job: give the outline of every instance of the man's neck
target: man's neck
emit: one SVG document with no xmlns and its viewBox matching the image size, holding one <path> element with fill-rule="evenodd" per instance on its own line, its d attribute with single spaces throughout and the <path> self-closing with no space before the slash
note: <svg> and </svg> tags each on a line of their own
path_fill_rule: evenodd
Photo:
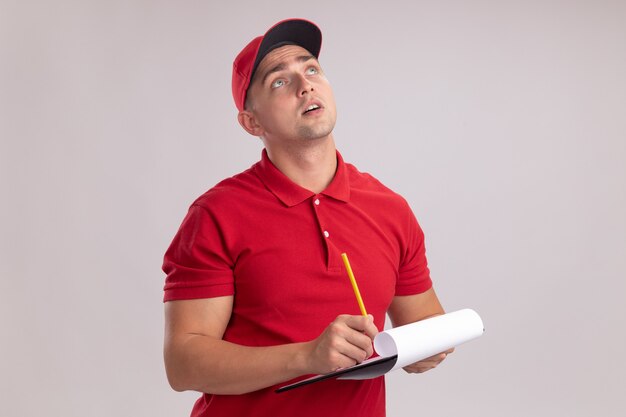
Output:
<svg viewBox="0 0 626 417">
<path fill-rule="evenodd" d="M 269 158 L 278 169 L 296 184 L 315 193 L 319 193 L 326 189 L 334 177 L 337 166 L 337 161 L 335 144 L 331 137 L 329 139 L 311 146 L 305 146 L 293 147 L 288 149 L 280 147 L 277 148 L 265 145 Z"/>
</svg>

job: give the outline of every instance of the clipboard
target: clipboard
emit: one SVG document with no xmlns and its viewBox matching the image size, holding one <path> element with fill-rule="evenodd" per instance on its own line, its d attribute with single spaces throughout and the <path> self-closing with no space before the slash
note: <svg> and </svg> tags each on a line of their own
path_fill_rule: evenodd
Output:
<svg viewBox="0 0 626 417">
<path fill-rule="evenodd" d="M 368 379 L 382 375 L 392 369 L 398 357 L 397 355 L 386 357 L 377 357 L 369 359 L 351 367 L 341 369 L 327 374 L 317 375 L 279 388 L 275 390 L 276 394 L 317 382 L 329 379 Z"/>
<path fill-rule="evenodd" d="M 332 378 L 357 380 L 374 378 L 440 353 L 481 336 L 485 331 L 482 319 L 473 309 L 463 309 L 394 328 L 379 333 L 374 339 L 374 349 L 380 356 L 372 358 L 351 367 L 340 369 L 331 373 L 315 376 L 280 387 L 274 391 L 280 393 L 321 381 Z"/>
</svg>

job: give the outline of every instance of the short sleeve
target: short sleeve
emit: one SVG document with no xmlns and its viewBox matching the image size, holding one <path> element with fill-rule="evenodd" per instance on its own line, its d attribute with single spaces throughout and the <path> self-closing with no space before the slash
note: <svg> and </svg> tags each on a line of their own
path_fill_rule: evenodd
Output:
<svg viewBox="0 0 626 417">
<path fill-rule="evenodd" d="M 220 297 L 234 294 L 233 262 L 227 248 L 217 220 L 210 212 L 203 207 L 196 205 L 192 205 L 164 256 L 163 270 L 167 275 L 164 288 L 164 302 L 175 300 Z"/>
<path fill-rule="evenodd" d="M 432 283 L 426 257 L 424 238 L 424 234 L 413 213 L 407 205 L 408 214 L 406 218 L 405 235 L 405 243 L 401 257 L 395 296 L 410 295 L 423 293 L 432 287 Z"/>
</svg>

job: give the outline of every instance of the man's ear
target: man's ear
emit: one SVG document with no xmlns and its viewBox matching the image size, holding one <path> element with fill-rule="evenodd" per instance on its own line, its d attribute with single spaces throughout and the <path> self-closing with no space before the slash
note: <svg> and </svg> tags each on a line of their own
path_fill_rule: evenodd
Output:
<svg viewBox="0 0 626 417">
<path fill-rule="evenodd" d="M 258 122 L 255 115 L 251 111 L 243 110 L 238 113 L 238 121 L 241 126 L 250 134 L 258 137 L 262 136 L 263 130 L 262 126 Z"/>
</svg>

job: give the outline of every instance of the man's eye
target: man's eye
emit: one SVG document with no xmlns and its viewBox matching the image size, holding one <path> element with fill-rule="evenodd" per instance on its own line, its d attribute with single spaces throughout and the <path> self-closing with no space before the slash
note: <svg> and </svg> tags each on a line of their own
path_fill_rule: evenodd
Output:
<svg viewBox="0 0 626 417">
<path fill-rule="evenodd" d="M 281 79 L 277 79 L 279 80 L 275 80 L 271 85 L 272 88 L 277 88 L 283 86 L 285 83 L 285 81 Z"/>
<path fill-rule="evenodd" d="M 310 75 L 317 74 L 318 72 L 317 68 L 313 67 L 311 67 L 307 69 L 307 74 Z"/>
</svg>

